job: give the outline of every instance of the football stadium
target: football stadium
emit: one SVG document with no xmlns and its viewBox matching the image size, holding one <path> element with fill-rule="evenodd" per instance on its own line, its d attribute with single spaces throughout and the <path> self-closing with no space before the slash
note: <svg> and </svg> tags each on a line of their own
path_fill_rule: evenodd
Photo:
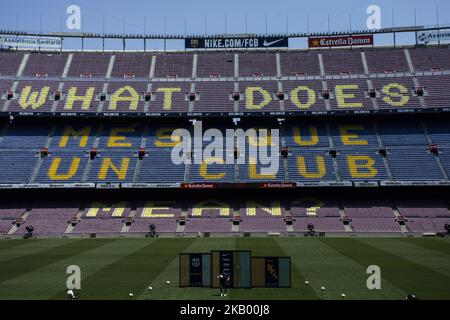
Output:
<svg viewBox="0 0 450 320">
<path fill-rule="evenodd" d="M 0 32 L 0 300 L 358 300 L 450 299 L 450 27 L 439 24 L 322 32 L 270 33 L 266 33 L 204 34 L 91 33 L 86 31 L 34 32 L 6 26 Z M 179 48 L 167 50 L 168 42 L 181 43 Z M 107 41 L 116 41 L 114 50 L 104 46 Z M 142 44 L 141 49 L 129 48 L 129 43 Z M 164 45 L 157 49 L 150 48 L 153 41 Z"/>
</svg>

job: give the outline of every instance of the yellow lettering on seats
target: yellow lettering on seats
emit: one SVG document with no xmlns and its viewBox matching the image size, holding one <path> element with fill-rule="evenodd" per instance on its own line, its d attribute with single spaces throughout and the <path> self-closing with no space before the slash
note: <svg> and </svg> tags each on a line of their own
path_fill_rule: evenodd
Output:
<svg viewBox="0 0 450 320">
<path fill-rule="evenodd" d="M 142 212 L 141 217 L 146 218 L 169 218 L 174 217 L 174 213 L 154 213 L 154 211 L 169 211 L 172 209 L 169 207 L 163 205 L 168 205 L 173 203 L 171 202 L 161 202 L 155 203 L 151 202 L 147 202 L 144 207 Z"/>
<path fill-rule="evenodd" d="M 87 87 L 85 95 L 77 95 L 77 87 L 71 87 L 68 91 L 64 108 L 65 109 L 71 110 L 73 107 L 74 102 L 81 101 L 82 103 L 81 109 L 84 110 L 89 110 L 91 105 L 91 101 L 92 101 L 94 95 L 95 87 Z"/>
<path fill-rule="evenodd" d="M 219 210 L 219 215 L 222 216 L 229 216 L 230 214 L 230 208 L 228 204 L 224 203 L 214 200 L 207 200 L 209 201 L 205 201 L 195 204 L 192 210 L 192 216 L 198 216 L 198 217 L 202 216 L 202 212 L 205 210 Z"/>
<path fill-rule="evenodd" d="M 120 168 L 116 168 L 118 167 L 113 163 L 111 158 L 104 158 L 101 167 L 98 177 L 101 180 L 105 180 L 109 170 L 110 168 L 116 174 L 119 180 L 125 180 L 130 160 L 129 158 L 123 158 L 121 162 Z"/>
<path fill-rule="evenodd" d="M 25 86 L 22 90 L 22 92 L 19 101 L 20 106 L 24 109 L 25 109 L 31 106 L 32 109 L 37 109 L 41 107 L 46 101 L 49 91 L 49 87 L 47 86 L 42 87 L 39 91 L 35 91 L 31 92 L 32 87 L 30 86 Z"/>
<path fill-rule="evenodd" d="M 207 180 L 220 180 L 224 178 L 226 174 L 224 172 L 220 173 L 208 173 L 208 164 L 212 164 L 215 163 L 220 164 L 224 164 L 224 160 L 222 158 L 216 157 L 213 157 L 209 158 L 205 158 L 202 162 L 200 166 L 200 176 Z"/>
<path fill-rule="evenodd" d="M 77 158 L 73 158 L 69 169 L 67 173 L 61 174 L 57 174 L 62 158 L 58 157 L 55 157 L 52 162 L 48 172 L 48 175 L 51 180 L 68 180 L 72 178 L 77 172 L 81 159 L 76 157 Z"/>
<path fill-rule="evenodd" d="M 271 129 L 261 128 L 254 127 L 253 129 L 256 131 L 257 135 L 256 139 L 255 136 L 251 135 L 248 136 L 248 143 L 253 146 L 257 147 L 268 146 L 272 146 Z M 261 134 L 259 130 L 267 130 L 267 135 L 265 136 Z"/>
<path fill-rule="evenodd" d="M 100 209 L 104 212 L 111 212 L 111 207 L 104 204 L 100 202 L 96 202 L 91 204 L 91 206 L 86 214 L 87 217 L 96 217 Z M 113 206 L 114 210 L 111 216 L 114 217 L 122 217 L 125 210 L 126 202 L 120 202 L 114 205 Z"/>
<path fill-rule="evenodd" d="M 79 147 L 86 147 L 91 129 L 91 127 L 87 126 L 78 131 L 74 129 L 70 126 L 64 127 L 64 131 L 59 143 L 59 147 L 64 149 L 67 145 L 70 136 L 72 136 L 76 139 L 77 139 L 81 136 Z"/>
<path fill-rule="evenodd" d="M 308 216 L 317 216 L 317 211 L 325 205 L 326 204 L 322 201 L 317 199 L 311 198 L 302 198 L 304 199 L 299 199 L 294 201 L 291 203 L 291 207 L 295 206 L 293 205 L 298 205 L 302 207 L 305 207 L 307 217 Z"/>
<path fill-rule="evenodd" d="M 272 101 L 272 97 L 271 97 L 269 92 L 266 90 L 260 87 L 247 87 L 245 92 L 246 106 L 247 109 L 261 109 L 267 105 Z M 254 103 L 254 93 L 258 93 L 262 95 L 263 99 L 264 100 L 257 104 Z"/>
<path fill-rule="evenodd" d="M 305 178 L 312 179 L 316 179 L 324 177 L 326 172 L 324 156 L 316 156 L 315 158 L 317 166 L 317 172 L 308 172 L 307 169 L 306 162 L 304 157 L 297 157 L 297 164 L 299 172 L 299 174 Z"/>
<path fill-rule="evenodd" d="M 378 174 L 378 170 L 374 167 L 375 163 L 374 159 L 368 156 L 360 155 L 356 155 L 354 156 L 347 156 L 347 160 L 350 173 L 353 178 L 373 178 Z M 360 172 L 364 169 L 367 172 Z"/>
<path fill-rule="evenodd" d="M 343 91 L 346 90 L 358 90 L 359 86 L 356 84 L 349 84 L 345 85 L 336 85 L 335 89 L 337 102 L 339 107 L 344 108 L 346 107 L 351 108 L 356 108 L 363 107 L 363 104 L 360 102 L 349 102 L 345 100 L 348 99 L 355 99 L 356 97 L 355 93 L 347 93 Z"/>
<path fill-rule="evenodd" d="M 132 147 L 132 143 L 126 141 L 127 137 L 119 134 L 124 133 L 134 133 L 137 125 L 133 124 L 128 127 L 120 127 L 112 128 L 110 132 L 110 136 L 108 140 L 107 146 L 110 147 Z"/>
<path fill-rule="evenodd" d="M 163 110 L 171 110 L 172 104 L 172 97 L 173 93 L 177 93 L 181 92 L 181 88 L 159 88 L 158 87 L 157 92 L 163 92 L 164 94 L 164 103 Z"/>
<path fill-rule="evenodd" d="M 164 148 L 165 147 L 174 147 L 178 145 L 182 141 L 182 137 L 180 136 L 175 136 L 178 140 L 174 141 L 171 139 L 173 131 L 177 129 L 173 128 L 162 128 L 157 131 L 156 132 L 156 137 L 159 139 L 154 142 L 156 147 Z M 163 141 L 166 140 L 168 141 Z"/>
<path fill-rule="evenodd" d="M 359 135 L 355 133 L 351 133 L 350 131 L 361 131 L 365 129 L 363 126 L 357 125 L 350 125 L 346 126 L 340 126 L 338 127 L 340 134 L 342 143 L 345 145 L 368 145 L 368 141 L 366 140 L 358 139 Z"/>
<path fill-rule="evenodd" d="M 391 83 L 389 84 L 384 86 L 382 90 L 385 95 L 383 98 L 384 102 L 395 107 L 400 107 L 405 105 L 409 102 L 410 98 L 407 94 L 408 92 L 407 88 L 400 84 L 396 83 Z"/>
<path fill-rule="evenodd" d="M 122 101 L 129 102 L 129 110 L 137 110 L 137 108 L 139 101 L 139 95 L 133 87 L 129 86 L 125 86 L 115 91 L 111 98 L 110 104 L 109 105 L 109 109 L 112 110 L 116 110 L 117 106 L 117 103 Z M 124 93 L 129 95 L 127 96 L 122 96 Z"/>
<path fill-rule="evenodd" d="M 295 127 L 293 128 L 294 140 L 295 143 L 300 146 L 311 146 L 315 145 L 319 142 L 318 131 L 317 127 L 311 126 L 310 125 L 309 130 L 311 135 L 310 140 L 304 140 L 301 135 L 299 127 Z"/>
<path fill-rule="evenodd" d="M 274 179 L 276 178 L 276 174 L 265 174 L 257 173 L 257 169 L 256 164 L 257 162 L 255 157 L 249 157 L 249 175 L 250 179 L 259 180 L 269 179 Z"/>
<path fill-rule="evenodd" d="M 290 96 L 291 102 L 300 109 L 308 109 L 313 105 L 316 103 L 316 95 L 315 91 L 311 89 L 306 86 L 299 86 L 290 91 Z M 307 93 L 308 100 L 304 103 L 300 101 L 299 95 L 300 91 L 303 91 Z"/>
<path fill-rule="evenodd" d="M 270 208 L 263 205 L 257 202 L 253 201 L 247 201 L 246 204 L 246 215 L 249 216 L 256 216 L 256 209 L 259 208 L 270 215 L 275 216 L 282 216 L 281 203 L 280 201 L 275 201 L 271 202 L 271 206 Z"/>
</svg>

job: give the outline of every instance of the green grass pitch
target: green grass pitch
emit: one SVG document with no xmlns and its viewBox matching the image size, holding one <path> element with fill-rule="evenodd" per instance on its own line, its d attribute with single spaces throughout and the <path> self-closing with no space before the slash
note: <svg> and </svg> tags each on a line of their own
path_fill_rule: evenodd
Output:
<svg viewBox="0 0 450 320">
<path fill-rule="evenodd" d="M 240 299 L 342 299 L 340 294 L 345 293 L 347 299 L 402 299 L 409 293 L 414 293 L 421 299 L 450 299 L 450 238 L 241 238 L 230 238 L 162 238 L 146 239 L 142 238 L 92 239 L 60 239 L 8 240 L 0 241 L 0 299 L 65 299 L 67 274 L 65 269 L 70 265 L 78 265 L 81 269 L 81 299 Z M 290 256 L 292 260 L 292 289 L 233 289 L 226 298 L 221 298 L 216 290 L 205 288 L 178 288 L 178 254 L 182 252 L 208 252 L 212 250 L 248 250 L 254 255 Z M 366 284 L 369 275 L 365 272 L 369 265 L 378 265 L 381 269 L 381 290 L 368 290 Z M 327 289 L 323 292 L 319 289 L 323 286 Z M 171 281 L 170 285 L 165 284 L 167 280 Z M 153 291 L 147 289 L 152 285 Z M 310 285 L 304 284 L 307 279 Z"/>
</svg>

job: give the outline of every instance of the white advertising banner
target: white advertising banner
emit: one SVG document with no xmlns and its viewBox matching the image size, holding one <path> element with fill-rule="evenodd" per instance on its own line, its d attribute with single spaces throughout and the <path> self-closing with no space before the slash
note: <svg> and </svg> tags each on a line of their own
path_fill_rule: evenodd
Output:
<svg viewBox="0 0 450 320">
<path fill-rule="evenodd" d="M 421 43 L 438 43 L 439 41 L 443 42 L 450 41 L 450 30 L 440 30 L 438 31 L 427 31 L 419 32 L 418 35 L 418 41 Z"/>
<path fill-rule="evenodd" d="M 25 36 L 27 35 L 8 35 L 0 34 L 0 46 L 5 47 L 5 46 L 10 47 L 32 48 L 53 49 L 60 49 L 62 46 L 62 42 L 61 38 L 53 37 Z"/>
</svg>

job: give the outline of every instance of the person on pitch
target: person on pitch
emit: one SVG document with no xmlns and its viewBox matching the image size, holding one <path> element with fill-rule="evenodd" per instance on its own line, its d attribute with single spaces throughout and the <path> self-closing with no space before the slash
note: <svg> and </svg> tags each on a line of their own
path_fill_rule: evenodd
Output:
<svg viewBox="0 0 450 320">
<path fill-rule="evenodd" d="M 78 295 L 80 294 L 73 293 L 75 292 L 71 289 L 68 289 L 67 294 L 67 300 L 78 300 L 80 296 Z"/>
<path fill-rule="evenodd" d="M 224 272 L 217 276 L 217 277 L 219 280 L 219 284 L 221 297 L 226 297 L 227 295 L 227 289 L 230 283 L 231 278 L 230 275 L 226 274 Z"/>
</svg>

